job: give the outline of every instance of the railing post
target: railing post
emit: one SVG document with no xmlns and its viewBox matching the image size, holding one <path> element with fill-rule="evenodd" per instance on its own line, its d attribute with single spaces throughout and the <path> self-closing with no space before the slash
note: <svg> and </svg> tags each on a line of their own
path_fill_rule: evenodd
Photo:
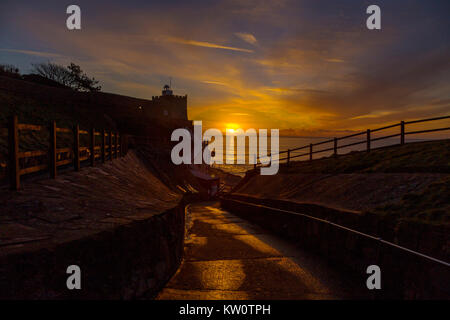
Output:
<svg viewBox="0 0 450 320">
<path fill-rule="evenodd" d="M 371 146 L 371 133 L 370 129 L 367 129 L 367 152 L 370 152 Z"/>
<path fill-rule="evenodd" d="M 57 165 L 56 134 L 56 121 L 51 121 L 49 127 L 49 168 L 50 178 L 55 179 L 57 175 Z"/>
<path fill-rule="evenodd" d="M 335 136 L 334 139 L 334 156 L 337 156 L 338 154 L 338 150 L 337 152 L 338 148 L 338 140 Z"/>
<path fill-rule="evenodd" d="M 90 158 L 90 162 L 91 166 L 95 166 L 95 129 L 93 128 L 91 128 L 90 137 L 90 147 L 91 151 Z"/>
<path fill-rule="evenodd" d="M 287 152 L 287 166 L 291 165 L 290 164 L 290 149 L 288 149 Z"/>
<path fill-rule="evenodd" d="M 109 160 L 111 161 L 113 160 L 112 155 L 113 157 L 112 148 L 113 144 L 112 143 L 112 131 L 109 131 Z"/>
<path fill-rule="evenodd" d="M 313 153 L 313 145 L 311 142 L 310 146 L 309 150 L 310 148 L 310 160 L 314 159 L 313 158 L 312 153 L 313 155 L 312 151 Z"/>
<path fill-rule="evenodd" d="M 9 165 L 10 185 L 11 190 L 20 190 L 20 175 L 19 152 L 19 146 L 18 123 L 18 118 L 15 114 L 10 121 L 8 136 L 9 142 Z"/>
<path fill-rule="evenodd" d="M 106 142 L 105 131 L 103 128 L 101 132 L 102 137 L 101 142 L 101 160 L 103 164 L 105 161 L 105 148 Z"/>
<path fill-rule="evenodd" d="M 118 158 L 118 133 L 116 130 L 115 135 L 115 158 Z"/>
<path fill-rule="evenodd" d="M 119 156 L 122 157 L 123 157 L 123 147 L 124 139 L 121 133 L 120 136 L 120 147 L 119 151 L 120 149 Z"/>
<path fill-rule="evenodd" d="M 401 139 L 400 143 L 402 146 L 405 142 L 405 122 L 403 121 L 402 120 L 400 124 L 401 126 Z"/>
<path fill-rule="evenodd" d="M 79 144 L 79 126 L 77 123 L 74 127 L 74 143 L 73 147 L 74 157 L 74 167 L 75 171 L 79 171 L 80 169 L 80 160 L 79 153 L 80 155 Z"/>
<path fill-rule="evenodd" d="M 121 145 L 120 149 L 121 151 L 121 155 L 122 157 L 125 156 L 126 152 L 126 135 L 121 135 Z"/>
</svg>

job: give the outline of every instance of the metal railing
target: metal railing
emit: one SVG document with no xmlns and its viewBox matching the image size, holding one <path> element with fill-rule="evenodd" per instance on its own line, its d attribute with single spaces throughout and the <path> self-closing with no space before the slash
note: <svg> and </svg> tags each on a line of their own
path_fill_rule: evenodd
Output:
<svg viewBox="0 0 450 320">
<path fill-rule="evenodd" d="M 293 211 L 276 208 L 244 201 L 228 198 L 224 198 L 227 200 L 243 204 L 261 208 L 290 214 L 297 215 L 326 224 L 330 225 L 337 228 L 345 230 L 351 233 L 356 234 L 365 238 L 371 239 L 379 242 L 389 246 L 412 254 L 440 264 L 450 268 L 450 263 L 424 254 L 408 248 L 401 246 L 378 237 L 361 232 L 338 224 L 330 221 L 312 216 L 305 214 Z"/>
</svg>

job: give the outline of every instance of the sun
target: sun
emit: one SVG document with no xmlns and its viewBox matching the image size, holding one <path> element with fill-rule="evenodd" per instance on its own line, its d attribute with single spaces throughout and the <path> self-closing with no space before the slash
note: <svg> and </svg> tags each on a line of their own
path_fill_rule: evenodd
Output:
<svg viewBox="0 0 450 320">
<path fill-rule="evenodd" d="M 231 133 L 235 133 L 236 130 L 240 128 L 240 125 L 236 123 L 226 123 L 225 127 L 227 132 Z"/>
</svg>

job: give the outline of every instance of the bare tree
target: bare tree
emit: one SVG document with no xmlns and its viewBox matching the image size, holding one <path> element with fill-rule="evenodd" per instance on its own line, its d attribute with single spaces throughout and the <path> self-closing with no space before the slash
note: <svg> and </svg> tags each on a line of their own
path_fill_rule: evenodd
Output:
<svg viewBox="0 0 450 320">
<path fill-rule="evenodd" d="M 20 78 L 20 76 L 19 69 L 13 65 L 4 64 L 0 64 L 0 75 L 2 75 L 10 77 Z"/>
<path fill-rule="evenodd" d="M 72 63 L 66 68 L 71 71 L 70 72 L 73 80 L 73 86 L 75 90 L 80 91 L 100 91 L 102 86 L 98 86 L 98 81 L 94 78 L 90 78 L 82 71 L 80 66 L 73 63 Z"/>
<path fill-rule="evenodd" d="M 81 67 L 73 63 L 72 63 L 66 68 L 63 66 L 49 62 L 45 63 L 33 64 L 33 72 L 48 79 L 52 80 L 78 91 L 100 91 L 102 87 L 98 85 L 98 81 L 93 78 L 89 78 L 81 69 Z"/>
<path fill-rule="evenodd" d="M 49 62 L 47 63 L 40 63 L 32 64 L 33 67 L 32 72 L 51 80 L 55 81 L 63 85 L 67 86 L 72 87 L 73 83 L 73 78 L 69 70 L 62 66 L 54 63 Z"/>
</svg>

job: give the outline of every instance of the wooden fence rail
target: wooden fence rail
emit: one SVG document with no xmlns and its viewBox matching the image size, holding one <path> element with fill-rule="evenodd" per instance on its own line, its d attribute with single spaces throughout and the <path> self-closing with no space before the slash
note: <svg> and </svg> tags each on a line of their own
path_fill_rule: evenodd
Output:
<svg viewBox="0 0 450 320">
<path fill-rule="evenodd" d="M 8 167 L 10 182 L 10 189 L 15 190 L 20 190 L 20 177 L 25 174 L 47 170 L 51 178 L 56 178 L 58 167 L 72 163 L 75 171 L 80 171 L 80 162 L 89 160 L 89 166 L 95 166 L 97 159 L 103 163 L 108 159 L 112 161 L 115 158 L 121 157 L 125 155 L 127 151 L 126 145 L 127 145 L 125 136 L 118 133 L 110 131 L 108 133 L 103 129 L 97 132 L 93 127 L 88 131 L 80 129 L 78 124 L 71 129 L 65 128 L 58 128 L 55 121 L 50 122 L 48 128 L 38 125 L 22 124 L 18 122 L 18 118 L 15 114 L 10 121 L 8 131 L 9 157 L 9 163 Z M 20 152 L 19 131 L 42 131 L 47 129 L 49 133 L 48 150 L 40 150 Z M 57 148 L 57 133 L 73 133 L 73 148 Z M 21 168 L 20 163 L 20 159 L 24 159 L 47 155 L 49 160 L 41 164 L 29 167 Z M 89 135 L 89 147 L 80 146 L 80 135 Z M 58 160 L 58 156 L 73 153 L 72 158 Z M 100 146 L 95 145 L 95 136 L 101 136 L 101 142 Z M 88 155 L 81 156 L 82 153 L 87 153 Z M 106 141 L 109 142 L 108 146 Z"/>
<path fill-rule="evenodd" d="M 405 144 L 405 136 L 414 134 L 427 133 L 441 131 L 450 130 L 450 127 L 437 128 L 431 129 L 406 132 L 404 127 L 408 124 L 412 124 L 446 119 L 450 119 L 450 116 L 441 116 L 443 117 L 438 117 L 408 121 L 404 121 L 376 129 L 372 129 L 341 137 L 335 137 L 332 139 L 287 150 L 281 151 L 277 155 L 287 153 L 286 157 L 278 159 L 278 161 L 286 160 L 287 165 L 289 166 L 292 159 L 310 155 L 309 156 L 309 160 L 313 160 L 313 154 L 316 154 L 333 150 L 333 156 L 338 156 L 338 149 L 366 143 L 366 152 L 371 152 L 371 143 L 377 141 L 395 137 L 400 137 L 399 145 Z M 400 132 L 395 134 L 388 135 L 376 138 L 371 138 L 372 133 L 393 128 L 400 127 Z M 366 135 L 366 139 L 360 141 L 349 143 L 342 145 L 338 145 L 338 142 L 347 139 L 356 137 Z M 333 147 L 331 147 L 314 151 L 313 147 L 329 143 L 333 142 Z M 309 152 L 307 152 L 295 155 L 291 155 L 292 152 L 301 150 L 309 148 Z M 254 168 L 264 165 L 260 162 L 260 158 L 257 158 Z M 270 153 L 267 157 L 271 157 Z"/>
</svg>

